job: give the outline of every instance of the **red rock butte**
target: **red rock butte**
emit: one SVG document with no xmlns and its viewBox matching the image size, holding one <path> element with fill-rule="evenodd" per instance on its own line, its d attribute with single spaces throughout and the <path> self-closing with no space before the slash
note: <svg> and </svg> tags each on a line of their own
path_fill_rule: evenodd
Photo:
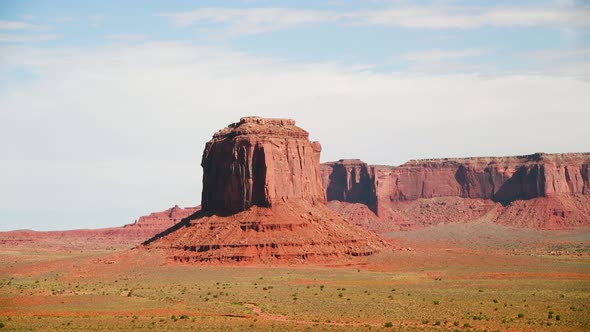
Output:
<svg viewBox="0 0 590 332">
<path fill-rule="evenodd" d="M 486 157 L 413 160 L 399 166 L 368 165 L 360 160 L 344 160 L 321 164 L 321 178 L 326 189 L 329 206 L 366 228 L 378 231 L 387 231 L 446 222 L 475 220 L 491 212 L 497 213 L 492 219 L 496 222 L 510 225 L 552 229 L 590 226 L 590 153 L 545 154 L 538 153 L 530 155 L 509 157 Z"/>
<path fill-rule="evenodd" d="M 141 249 L 163 253 L 170 261 L 182 263 L 200 263 L 231 262 L 264 263 L 344 262 L 354 257 L 371 255 L 389 245 L 376 235 L 348 222 L 327 207 L 325 194 L 320 177 L 319 163 L 321 147 L 318 142 L 310 142 L 306 131 L 296 126 L 293 119 L 269 119 L 257 117 L 245 117 L 217 132 L 206 145 L 202 158 L 203 176 L 202 210 L 146 242 Z"/>
<path fill-rule="evenodd" d="M 326 202 L 325 194 L 319 176 L 319 164 L 321 147 L 318 142 L 310 142 L 306 131 L 296 126 L 294 120 L 286 119 L 270 119 L 255 117 L 243 117 L 240 122 L 232 124 L 216 133 L 206 145 L 203 155 L 202 164 L 204 174 L 203 179 L 202 206 L 204 210 L 209 211 L 233 213 L 245 210 L 254 205 L 262 207 L 270 207 L 277 202 L 292 200 L 305 201 L 311 204 Z"/>
</svg>

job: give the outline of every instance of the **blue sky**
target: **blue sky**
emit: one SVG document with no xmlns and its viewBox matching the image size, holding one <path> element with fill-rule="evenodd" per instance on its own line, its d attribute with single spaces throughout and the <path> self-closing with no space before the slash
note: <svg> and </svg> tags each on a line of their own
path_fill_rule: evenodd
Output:
<svg viewBox="0 0 590 332">
<path fill-rule="evenodd" d="M 590 4 L 585 1 L 294 1 L 290 2 L 256 1 L 5 1 L 0 2 L 0 149 L 0 230 L 90 228 L 123 225 L 148 212 L 162 210 L 176 204 L 187 206 L 199 205 L 201 185 L 200 156 L 205 143 L 215 131 L 245 115 L 255 115 L 293 118 L 323 145 L 322 161 L 358 157 L 370 163 L 395 165 L 418 158 L 529 154 L 537 151 L 554 152 L 590 151 L 586 130 L 590 117 Z"/>
<path fill-rule="evenodd" d="M 415 68 L 412 60 L 408 60 L 404 55 L 440 51 L 439 57 L 460 58 L 462 64 L 471 64 L 481 70 L 537 70 L 527 59 L 514 59 L 535 52 L 586 50 L 590 42 L 589 4 L 583 2 L 563 1 L 497 1 L 492 3 L 484 1 L 365 1 L 305 1 L 285 2 L 253 1 L 199 2 L 181 1 L 104 1 L 81 4 L 77 1 L 4 1 L 0 6 L 0 17 L 5 28 L 1 30 L 0 40 L 7 44 L 33 44 L 45 47 L 102 47 L 117 42 L 180 41 L 209 45 L 221 45 L 235 50 L 295 61 L 318 61 L 337 62 L 344 65 L 368 65 L 379 71 L 397 71 Z M 10 23 L 24 26 L 5 29 Z M 472 51 L 461 57 L 456 51 Z"/>
</svg>

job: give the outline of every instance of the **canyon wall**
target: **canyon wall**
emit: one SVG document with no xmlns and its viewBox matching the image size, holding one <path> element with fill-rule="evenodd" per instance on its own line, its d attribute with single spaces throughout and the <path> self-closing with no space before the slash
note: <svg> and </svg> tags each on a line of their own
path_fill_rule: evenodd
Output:
<svg viewBox="0 0 590 332">
<path fill-rule="evenodd" d="M 326 191 L 327 199 L 331 201 L 340 201 L 365 204 L 371 210 L 376 212 L 377 208 L 377 198 L 375 173 L 374 169 L 358 159 L 343 160 L 321 164 L 320 171 L 322 183 Z"/>
<path fill-rule="evenodd" d="M 368 165 L 359 160 L 344 160 L 321 164 L 321 177 L 329 202 L 334 200 L 351 203 L 361 203 L 365 205 L 378 216 L 391 215 L 392 206 L 403 206 L 398 203 L 427 199 L 453 197 L 494 202 L 507 206 L 516 201 L 576 195 L 590 195 L 589 175 L 590 153 L 554 154 L 537 153 L 532 155 L 508 157 L 414 160 L 396 167 L 388 166 Z M 456 215 L 466 214 L 468 210 L 458 208 Z"/>
</svg>

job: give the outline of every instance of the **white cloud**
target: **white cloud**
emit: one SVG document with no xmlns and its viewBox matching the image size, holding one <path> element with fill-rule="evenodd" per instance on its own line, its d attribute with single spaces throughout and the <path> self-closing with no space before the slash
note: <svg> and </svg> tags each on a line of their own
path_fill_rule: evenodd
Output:
<svg viewBox="0 0 590 332">
<path fill-rule="evenodd" d="M 398 58 L 403 60 L 410 61 L 417 61 L 421 62 L 428 61 L 436 61 L 454 59 L 458 59 L 481 56 L 488 52 L 484 49 L 471 49 L 455 51 L 451 51 L 435 49 L 435 50 L 416 52 L 405 53 L 398 56 Z"/>
<path fill-rule="evenodd" d="M 537 26 L 568 27 L 590 27 L 590 6 L 584 5 L 565 5 L 561 4 L 540 6 L 502 7 L 483 7 L 440 5 L 436 3 L 419 6 L 404 4 L 372 10 L 362 10 L 347 12 L 341 12 L 325 10 L 305 10 L 285 8 L 203 8 L 187 12 L 160 14 L 159 16 L 170 17 L 178 27 L 187 27 L 199 22 L 225 24 L 224 33 L 231 36 L 254 34 L 277 30 L 304 24 L 332 22 L 338 21 L 353 25 L 379 25 L 408 28 L 418 28 L 441 29 L 452 28 L 463 29 L 489 26 L 496 27 L 518 27 Z"/>
<path fill-rule="evenodd" d="M 587 125 L 590 121 L 590 82 L 570 77 L 514 74 L 501 76 L 379 74 L 323 63 L 309 64 L 293 63 L 220 49 L 176 43 L 148 43 L 133 45 L 120 44 L 90 49 L 51 49 L 15 46 L 0 46 L 0 78 L 14 68 L 24 68 L 34 73 L 38 80 L 16 81 L 0 87 L 0 173 L 12 175 L 4 179 L 0 191 L 0 208 L 27 209 L 27 216 L 40 209 L 52 209 L 65 215 L 74 207 L 82 207 L 85 214 L 70 220 L 66 218 L 33 218 L 16 227 L 56 228 L 73 227 L 77 220 L 93 220 L 96 211 L 120 211 L 95 226 L 119 225 L 132 221 L 139 213 L 162 209 L 174 204 L 195 205 L 200 201 L 201 175 L 199 163 L 204 145 L 214 132 L 245 115 L 293 118 L 323 145 L 322 159 L 360 158 L 372 163 L 397 164 L 413 158 L 489 155 L 511 155 L 538 152 L 588 151 Z"/>
<path fill-rule="evenodd" d="M 55 34 L 41 34 L 37 35 L 5 34 L 0 34 L 0 42 L 19 43 L 30 43 L 48 41 L 60 39 L 64 36 Z"/>
<path fill-rule="evenodd" d="M 459 73 L 480 73 L 483 71 L 490 72 L 490 69 L 482 65 L 472 61 L 489 53 L 488 49 L 479 48 L 474 49 L 454 50 L 444 50 L 436 49 L 424 51 L 404 53 L 396 56 L 391 59 L 390 64 L 396 64 L 403 61 L 408 71 L 416 73 L 438 74 Z"/>
<path fill-rule="evenodd" d="M 62 38 L 62 35 L 44 33 L 51 29 L 47 26 L 37 25 L 19 21 L 12 21 L 0 20 L 0 43 L 31 43 L 54 40 Z M 32 19 L 33 17 L 29 15 L 23 15 L 22 19 Z"/>
<path fill-rule="evenodd" d="M 114 35 L 110 35 L 106 36 L 106 39 L 123 42 L 133 42 L 142 41 L 148 38 L 148 36 L 144 34 L 112 34 Z"/>
<path fill-rule="evenodd" d="M 558 49 L 544 50 L 525 53 L 524 56 L 538 60 L 552 61 L 555 60 L 570 60 L 576 58 L 586 58 L 590 57 L 590 48 L 586 48 L 584 49 Z"/>
<path fill-rule="evenodd" d="M 577 1 L 575 0 L 556 0 L 555 3 L 560 6 L 571 6 L 575 5 Z"/>
<path fill-rule="evenodd" d="M 531 71 L 547 75 L 556 75 L 572 77 L 578 77 L 582 79 L 590 80 L 590 48 L 584 48 L 580 49 L 562 49 L 544 50 L 524 53 L 520 57 L 525 59 Z"/>
<path fill-rule="evenodd" d="M 320 11 L 279 8 L 203 8 L 188 12 L 161 14 L 159 15 L 171 18 L 178 27 L 186 27 L 201 21 L 216 23 L 224 23 L 229 26 L 225 29 L 225 34 L 230 35 L 241 35 L 254 34 L 287 28 L 297 25 L 331 21 L 337 19 L 338 15 L 333 13 Z"/>
<path fill-rule="evenodd" d="M 474 28 L 487 26 L 500 27 L 546 26 L 555 26 L 559 27 L 566 26 L 590 26 L 590 6 L 571 6 L 567 7 L 555 6 L 500 7 L 478 7 L 435 5 L 427 5 L 425 6 L 403 6 L 382 10 L 370 10 L 351 15 L 355 24 L 372 24 L 410 28 Z"/>
<path fill-rule="evenodd" d="M 16 21 L 12 21 L 0 20 L 0 30 L 14 30 L 33 29 L 38 27 L 35 25 L 24 22 Z"/>
</svg>

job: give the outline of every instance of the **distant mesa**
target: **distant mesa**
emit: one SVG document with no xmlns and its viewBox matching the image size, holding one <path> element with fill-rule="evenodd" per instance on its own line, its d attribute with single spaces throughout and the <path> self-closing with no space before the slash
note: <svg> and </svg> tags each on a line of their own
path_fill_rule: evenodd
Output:
<svg viewBox="0 0 590 332">
<path fill-rule="evenodd" d="M 284 263 L 329 262 L 348 260 L 353 257 L 371 255 L 387 247 L 387 243 L 373 233 L 351 224 L 327 207 L 325 194 L 320 177 L 319 163 L 321 147 L 318 142 L 310 142 L 306 131 L 296 126 L 293 119 L 269 119 L 257 117 L 244 117 L 238 122 L 232 124 L 216 133 L 206 145 L 202 158 L 203 176 L 202 210 L 177 225 L 146 242 L 142 249 L 164 253 L 170 261 L 188 263 L 244 262 L 249 263 Z"/>
<path fill-rule="evenodd" d="M 162 212 L 155 212 L 141 217 L 133 223 L 118 227 L 95 229 L 80 229 L 60 231 L 43 231 L 21 230 L 6 232 L 0 232 L 0 247 L 41 248 L 46 249 L 50 248 L 63 250 L 82 249 L 129 248 L 137 245 L 171 227 L 198 211 L 200 207 L 192 207 L 182 208 L 177 205 Z"/>
<path fill-rule="evenodd" d="M 389 166 L 369 165 L 359 160 L 344 160 L 321 164 L 321 178 L 331 207 L 355 223 L 375 231 L 390 231 L 420 227 L 441 223 L 473 220 L 484 217 L 502 224 L 549 229 L 590 226 L 590 153 L 549 154 L 538 153 L 530 155 L 510 157 L 456 158 L 414 160 L 397 167 Z"/>
<path fill-rule="evenodd" d="M 164 211 L 158 212 L 153 212 L 146 216 L 142 216 L 132 224 L 128 224 L 123 227 L 130 229 L 138 228 L 139 229 L 151 229 L 159 231 L 151 235 L 152 236 L 160 232 L 173 226 L 185 218 L 193 214 L 201 209 L 201 206 L 181 208 L 177 204 L 175 206 Z"/>
</svg>

